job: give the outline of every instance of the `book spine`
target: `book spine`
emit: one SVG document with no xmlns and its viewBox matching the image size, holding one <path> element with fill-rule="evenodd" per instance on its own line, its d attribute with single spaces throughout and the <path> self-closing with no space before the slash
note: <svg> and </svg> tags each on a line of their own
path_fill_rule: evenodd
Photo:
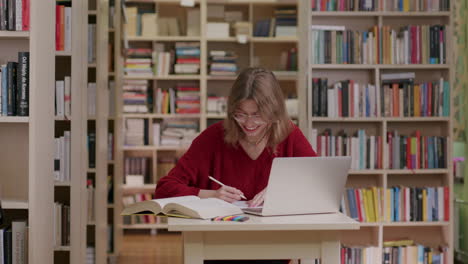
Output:
<svg viewBox="0 0 468 264">
<path fill-rule="evenodd" d="M 17 81 L 18 97 L 17 114 L 20 116 L 29 116 L 29 52 L 19 52 L 18 57 L 18 70 Z"/>
<path fill-rule="evenodd" d="M 7 4 L 8 13 L 8 17 L 7 30 L 12 31 L 14 31 L 16 27 L 15 26 L 15 12 L 16 0 L 8 0 L 8 6 Z"/>
<path fill-rule="evenodd" d="M 18 31 L 22 31 L 22 0 L 15 0 L 15 30 Z"/>
<path fill-rule="evenodd" d="M 7 12 L 6 6 L 7 4 L 7 0 L 0 0 L 0 30 L 6 30 Z"/>
<path fill-rule="evenodd" d="M 8 90 L 7 94 L 8 98 L 8 108 L 7 112 L 8 116 L 15 116 L 16 114 L 16 77 L 17 63 L 15 62 L 8 62 L 7 65 L 7 86 Z"/>
<path fill-rule="evenodd" d="M 30 0 L 22 0 L 22 30 L 25 31 L 29 31 L 30 27 Z"/>
</svg>

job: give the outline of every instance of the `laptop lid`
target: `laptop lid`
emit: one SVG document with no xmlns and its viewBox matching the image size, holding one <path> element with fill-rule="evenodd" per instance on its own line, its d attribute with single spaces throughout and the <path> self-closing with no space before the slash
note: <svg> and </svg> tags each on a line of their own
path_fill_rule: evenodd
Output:
<svg viewBox="0 0 468 264">
<path fill-rule="evenodd" d="M 351 157 L 288 157 L 286 158 L 275 158 L 273 161 L 263 207 L 261 215 L 267 216 L 301 214 L 338 212 L 342 196 L 344 191 L 348 173 L 351 163 Z"/>
</svg>

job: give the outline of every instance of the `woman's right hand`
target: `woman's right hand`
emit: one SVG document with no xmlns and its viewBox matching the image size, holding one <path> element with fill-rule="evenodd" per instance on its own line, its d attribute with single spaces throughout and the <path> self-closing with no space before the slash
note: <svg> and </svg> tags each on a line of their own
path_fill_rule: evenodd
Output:
<svg viewBox="0 0 468 264">
<path fill-rule="evenodd" d="M 241 195 L 243 195 L 243 193 L 239 190 L 233 187 L 227 186 L 221 186 L 219 189 L 214 192 L 214 196 L 213 197 L 224 200 L 225 201 L 231 203 L 241 200 Z"/>
</svg>

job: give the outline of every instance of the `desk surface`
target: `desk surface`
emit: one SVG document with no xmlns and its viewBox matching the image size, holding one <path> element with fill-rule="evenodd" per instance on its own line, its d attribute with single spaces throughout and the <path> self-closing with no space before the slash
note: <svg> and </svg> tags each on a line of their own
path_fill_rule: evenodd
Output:
<svg viewBox="0 0 468 264">
<path fill-rule="evenodd" d="M 168 230 L 171 231 L 261 231 L 284 230 L 348 230 L 359 229 L 359 223 L 356 221 L 340 213 L 335 213 L 333 214 L 296 215 L 292 216 L 282 216 L 264 217 L 249 215 L 250 219 L 245 222 L 229 222 L 205 220 L 177 218 L 168 218 Z"/>
</svg>

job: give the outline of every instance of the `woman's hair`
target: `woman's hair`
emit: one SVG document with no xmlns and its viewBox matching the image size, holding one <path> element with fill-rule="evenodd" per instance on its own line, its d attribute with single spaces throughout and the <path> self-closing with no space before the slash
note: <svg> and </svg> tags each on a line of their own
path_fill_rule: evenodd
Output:
<svg viewBox="0 0 468 264">
<path fill-rule="evenodd" d="M 287 137 L 292 129 L 292 124 L 286 111 L 283 94 L 277 79 L 271 71 L 261 68 L 246 68 L 241 72 L 235 81 L 231 89 L 227 104 L 227 117 L 224 122 L 225 136 L 225 142 L 235 145 L 243 135 L 241 129 L 235 120 L 233 115 L 238 108 L 239 104 L 245 100 L 253 100 L 258 105 L 259 113 L 268 123 L 267 132 L 268 139 L 267 146 L 274 152 L 277 145 Z"/>
</svg>

